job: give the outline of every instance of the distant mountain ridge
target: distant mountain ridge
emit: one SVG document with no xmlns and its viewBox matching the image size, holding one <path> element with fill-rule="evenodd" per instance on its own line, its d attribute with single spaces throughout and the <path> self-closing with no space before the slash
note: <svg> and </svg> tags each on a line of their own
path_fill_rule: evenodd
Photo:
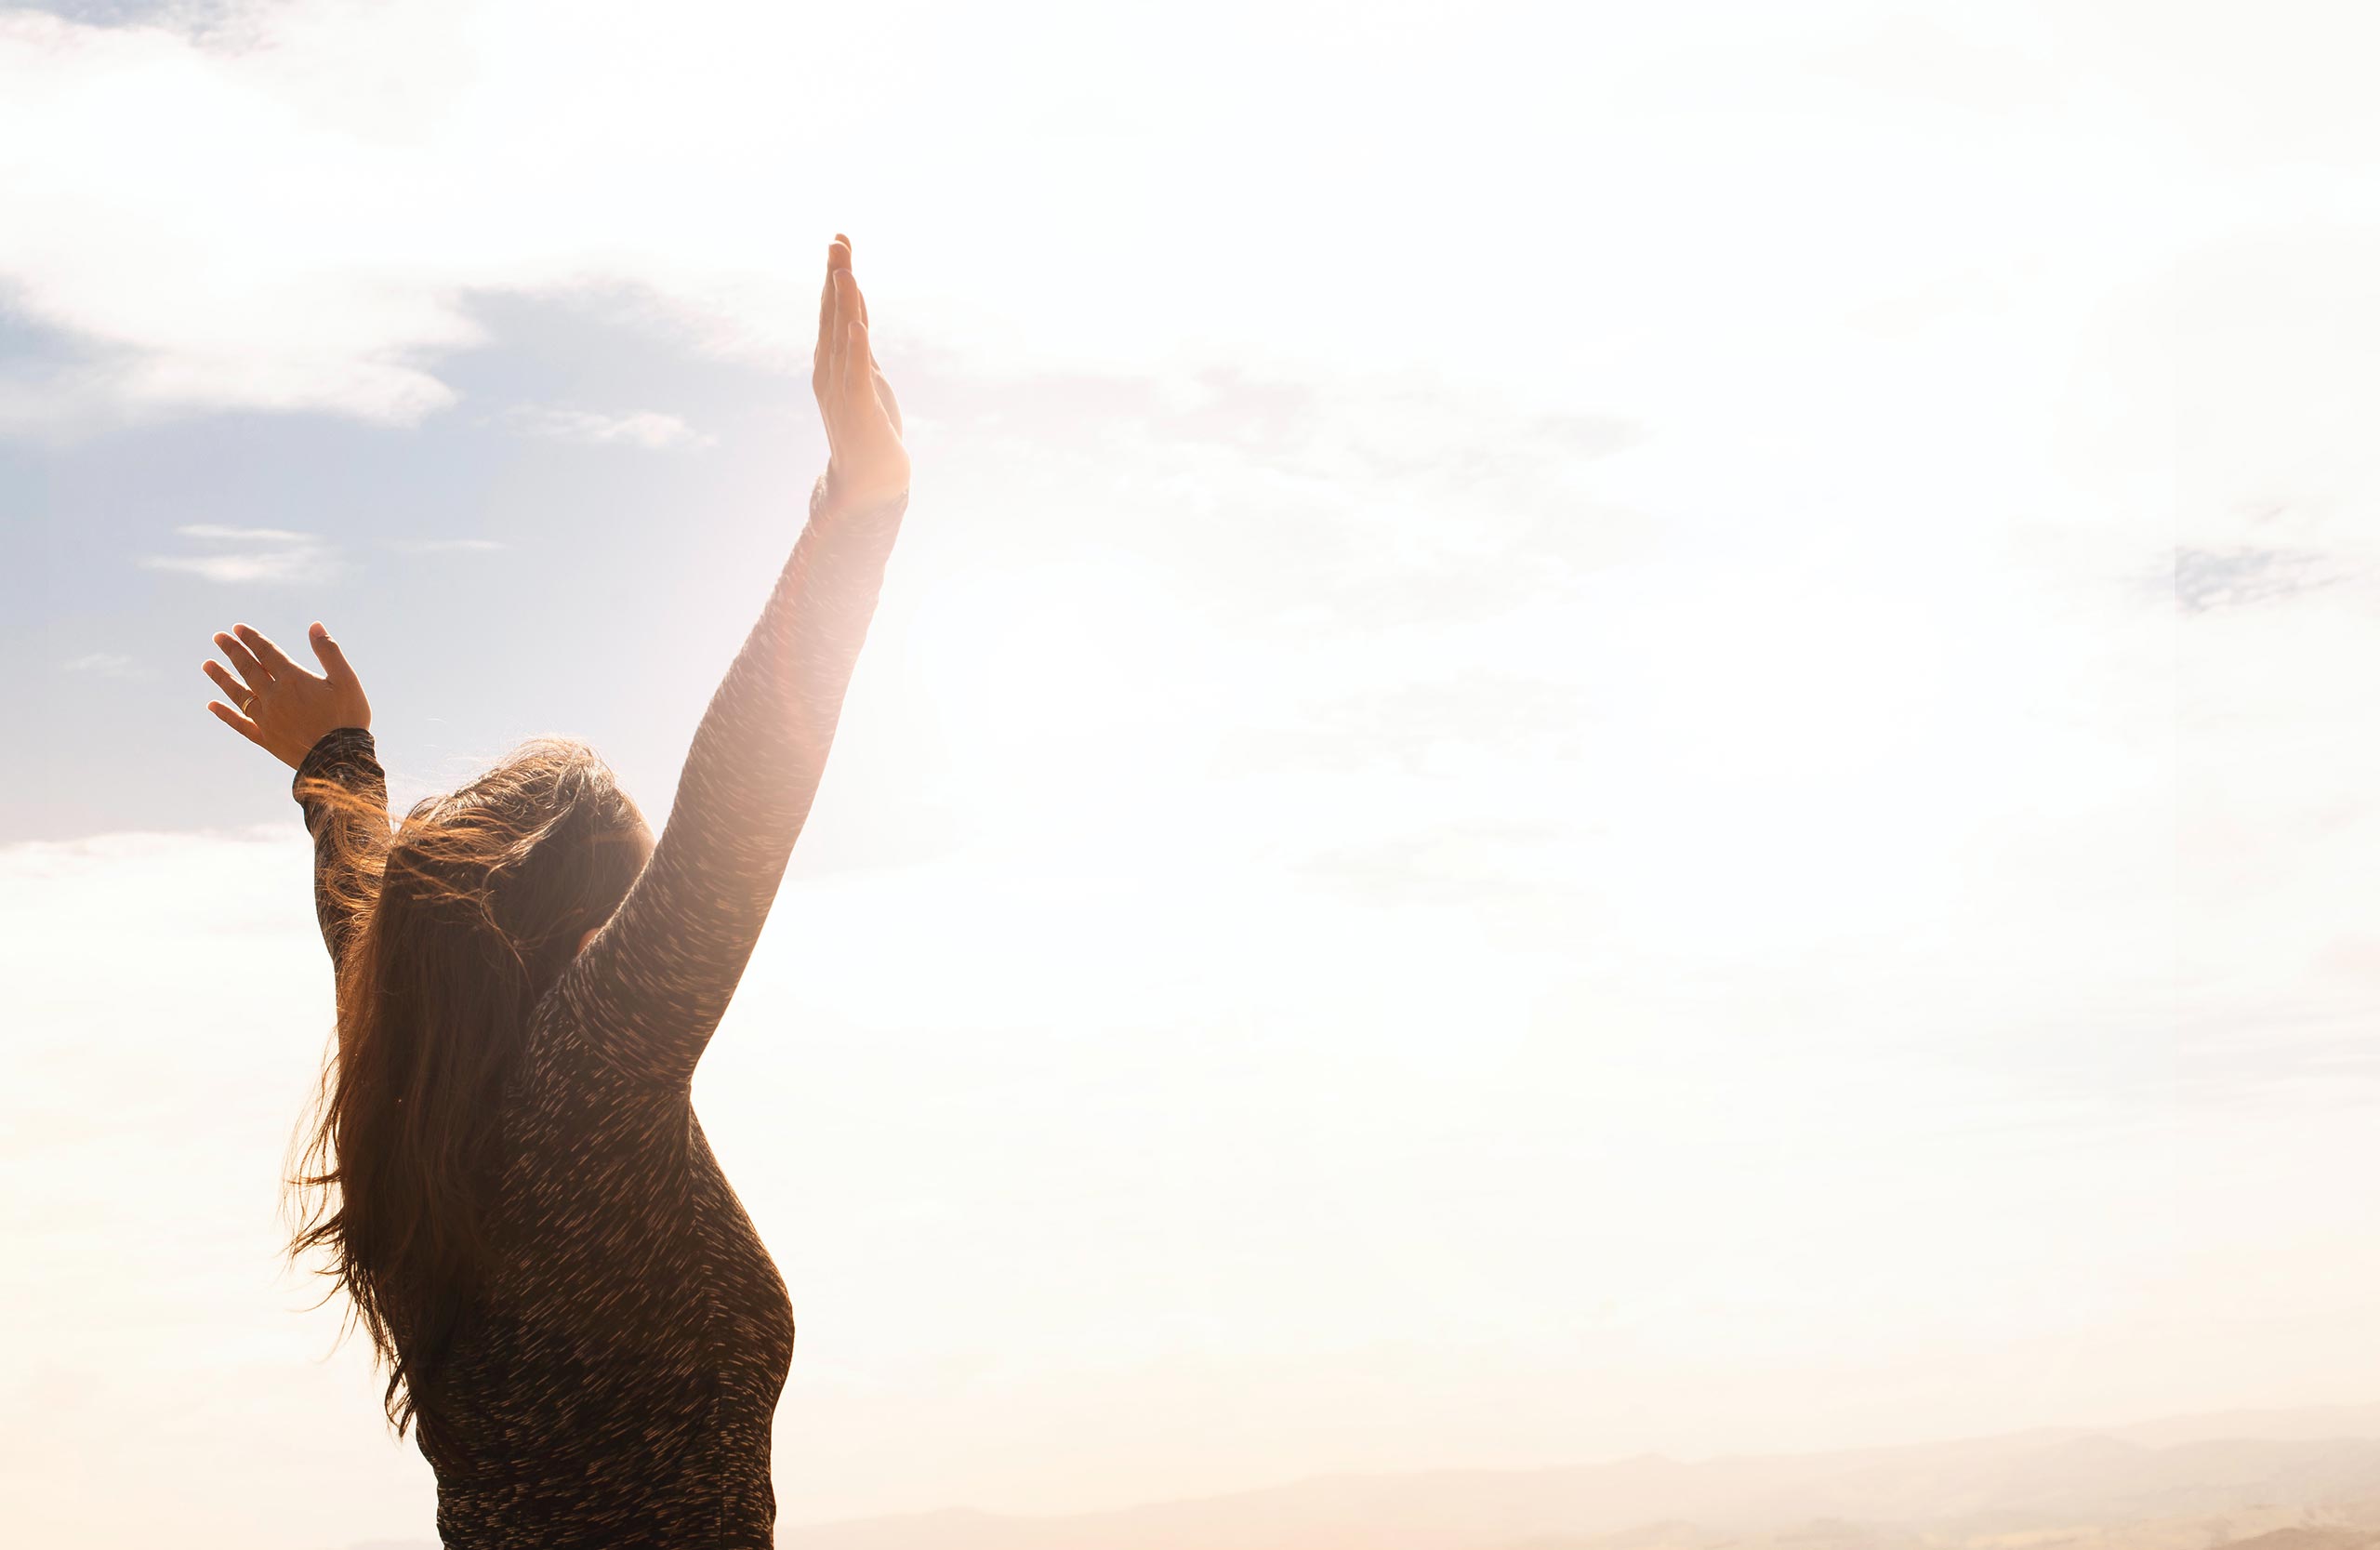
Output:
<svg viewBox="0 0 2380 1550">
<path fill-rule="evenodd" d="M 2294 1550 L 2340 1550 L 2367 1524 L 2380 1534 L 2380 1405 L 2349 1410 L 2179 1419 L 2108 1431 L 2065 1428 L 1949 1443 L 1686 1463 L 1657 1457 L 1536 1471 L 1454 1471 L 1328 1477 L 1258 1490 L 1091 1514 L 1030 1518 L 962 1511 L 779 1527 L 780 1550 L 1659 1550 L 1765 1541 L 1824 1550 L 1836 1545 L 1961 1544 L 2055 1538 L 2063 1530 L 2096 1530 L 2104 1547 L 2107 1530 L 2139 1529 L 2146 1543 L 2198 1550 L 2275 1530 L 2325 1527 L 2347 1537 Z M 2278 1438 L 2220 1435 L 2249 1424 L 2289 1434 Z"/>
<path fill-rule="evenodd" d="M 1521 1471 L 1458 1470 L 1321 1477 L 1262 1490 L 1078 1515 L 1020 1517 L 963 1509 L 778 1527 L 779 1550 L 2043 1550 L 2068 1539 L 2101 1550 L 2380 1550 L 2380 1405 L 2190 1416 L 2113 1429 L 2052 1428 L 1964 1441 L 1684 1463 L 1654 1455 L 1595 1464 Z M 350 1550 L 437 1550 L 425 1541 L 350 1546 Z"/>
</svg>

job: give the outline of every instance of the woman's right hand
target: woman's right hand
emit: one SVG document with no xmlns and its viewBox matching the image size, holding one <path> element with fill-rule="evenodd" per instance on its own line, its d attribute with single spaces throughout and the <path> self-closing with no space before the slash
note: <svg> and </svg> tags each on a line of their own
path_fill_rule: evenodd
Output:
<svg viewBox="0 0 2380 1550">
<path fill-rule="evenodd" d="M 826 484 L 826 507 L 839 513 L 873 508 L 907 493 L 911 468 L 902 438 L 902 419 L 893 391 L 872 355 L 866 305 L 852 269 L 850 239 L 839 233 L 829 247 L 826 280 L 822 296 L 819 336 L 813 361 L 813 390 L 824 418 L 830 454 Z"/>
<path fill-rule="evenodd" d="M 229 726 L 295 769 L 324 734 L 344 727 L 369 728 L 370 707 L 356 674 L 319 621 L 309 629 L 310 642 L 324 670 L 320 676 L 299 667 L 265 636 L 244 623 L 213 636 L 214 642 L 238 671 L 238 678 L 210 658 L 203 669 L 238 708 L 211 700 L 206 708 Z"/>
</svg>

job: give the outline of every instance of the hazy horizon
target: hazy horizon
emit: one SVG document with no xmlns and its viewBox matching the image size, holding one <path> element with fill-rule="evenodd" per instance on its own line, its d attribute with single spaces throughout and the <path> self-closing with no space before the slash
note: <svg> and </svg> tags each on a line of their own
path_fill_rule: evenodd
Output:
<svg viewBox="0 0 2380 1550">
<path fill-rule="evenodd" d="M 289 775 L 213 721 L 198 663 L 234 620 L 292 642 L 323 618 L 362 671 L 400 807 L 538 733 L 585 736 L 658 823 L 695 722 L 792 543 L 822 452 L 806 373 L 825 241 L 851 232 L 918 482 L 819 801 L 748 976 L 694 1086 L 704 1128 L 790 1284 L 800 1337 L 775 1433 L 784 1523 L 938 1509 L 1074 1514 L 1325 1474 L 1875 1445 L 2378 1397 L 2380 1012 L 2380 537 L 2368 427 L 2380 404 L 2380 109 L 2362 77 L 2378 25 L 2358 7 L 2058 4 L 1338 5 L 776 7 L 132 1 L 0 7 L 0 631 L 20 700 L 0 752 L 0 968 L 8 1062 L 0 1177 L 0 1512 L 34 1540 L 111 1550 L 299 1550 L 427 1532 L 429 1468 L 387 1437 L 359 1346 L 274 1261 L 276 1173 L 331 1027 Z"/>
<path fill-rule="evenodd" d="M 2177 1418 L 2111 1429 L 2069 1428 L 1870 1449 L 1678 1461 L 1652 1455 L 1532 1470 L 1446 1470 L 1318 1476 L 1210 1497 L 1176 1499 L 1088 1514 L 1018 1517 L 961 1508 L 779 1526 L 786 1550 L 1105 1550 L 1120 1542 L 1146 1550 L 1666 1550 L 1770 1544 L 1909 1545 L 1913 1550 L 1986 1550 L 2012 1543 L 2071 1543 L 2082 1533 L 2103 1550 L 2222 1550 L 2240 1543 L 2268 1550 L 2366 1550 L 2380 1540 L 2380 1404 Z M 344 1550 L 436 1550 L 430 1540 L 359 1543 Z"/>
</svg>

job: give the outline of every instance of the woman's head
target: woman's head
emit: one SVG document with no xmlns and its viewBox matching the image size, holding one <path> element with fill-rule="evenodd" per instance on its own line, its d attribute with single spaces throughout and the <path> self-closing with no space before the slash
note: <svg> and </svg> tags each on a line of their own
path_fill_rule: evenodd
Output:
<svg viewBox="0 0 2380 1550">
<path fill-rule="evenodd" d="M 374 912 L 393 960 L 414 956 L 434 965 L 502 943 L 517 959 L 523 987 L 540 994 L 620 903 L 649 856 L 654 841 L 641 815 L 592 749 L 571 740 L 550 738 L 525 743 L 488 772 L 450 793 L 417 803 L 398 827 L 387 851 Z"/>
<path fill-rule="evenodd" d="M 469 1310 L 488 1264 L 486 1207 L 499 1093 L 517 1062 L 532 1009 L 628 892 L 653 850 L 652 833 L 606 765 L 583 745 L 560 738 L 528 742 L 469 784 L 416 805 L 391 834 L 369 800 L 340 788 L 324 789 L 335 849 L 322 879 L 354 921 L 338 971 L 337 1044 L 292 1187 L 307 1203 L 293 1230 L 292 1257 L 318 1247 L 331 1251 L 333 1291 L 344 1290 L 390 1372 L 385 1408 L 400 1432 L 433 1396 L 443 1358 Z"/>
</svg>

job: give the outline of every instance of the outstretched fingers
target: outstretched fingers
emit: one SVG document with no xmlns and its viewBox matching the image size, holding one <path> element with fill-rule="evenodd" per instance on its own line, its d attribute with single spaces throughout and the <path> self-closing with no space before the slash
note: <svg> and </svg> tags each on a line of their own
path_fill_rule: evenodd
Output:
<svg viewBox="0 0 2380 1550">
<path fill-rule="evenodd" d="M 268 748 L 258 727 L 245 716 L 219 702 L 209 701 L 206 708 L 225 723 L 260 748 Z"/>
<path fill-rule="evenodd" d="M 843 392 L 846 412 L 856 417 L 881 416 L 882 406 L 876 391 L 877 375 L 873 366 L 867 325 L 854 317 L 848 325 L 847 365 Z"/>
<path fill-rule="evenodd" d="M 826 273 L 822 285 L 819 308 L 818 332 L 813 351 L 813 379 L 824 371 L 828 357 L 833 326 L 834 285 L 834 250 L 830 245 Z"/>
<path fill-rule="evenodd" d="M 314 652 L 324 669 L 324 676 L 334 682 L 344 685 L 358 684 L 358 676 L 345 657 L 341 647 L 332 640 L 324 625 L 316 621 L 310 627 L 309 639 Z"/>
<path fill-rule="evenodd" d="M 837 399 L 848 411 L 866 415 L 882 412 L 877 383 L 880 375 L 874 360 L 866 296 L 847 260 L 844 268 L 830 273 L 830 282 L 838 287 L 838 306 L 841 322 L 840 380 L 834 384 Z"/>
<path fill-rule="evenodd" d="M 854 273 L 847 267 L 836 272 L 834 278 L 838 290 L 838 342 L 836 389 L 839 398 L 848 400 L 852 379 L 866 373 L 868 359 L 865 347 L 862 298 Z"/>
<path fill-rule="evenodd" d="M 234 625 L 234 630 L 239 639 L 249 647 L 270 674 L 276 679 L 288 677 L 301 670 L 277 645 L 260 632 L 246 625 Z"/>
<path fill-rule="evenodd" d="M 226 632 L 218 632 L 213 638 L 214 643 L 250 688 L 260 691 L 271 682 L 271 676 L 250 649 L 235 635 Z"/>
<path fill-rule="evenodd" d="M 203 670 L 233 704 L 244 706 L 257 692 L 242 682 L 218 662 L 209 659 L 203 664 Z"/>
<path fill-rule="evenodd" d="M 851 252 L 848 239 L 839 233 L 827 250 L 826 272 L 822 285 L 818 335 L 813 358 L 813 388 L 822 397 L 830 391 L 835 361 L 842 331 L 841 295 L 837 275 L 850 272 Z"/>
</svg>

